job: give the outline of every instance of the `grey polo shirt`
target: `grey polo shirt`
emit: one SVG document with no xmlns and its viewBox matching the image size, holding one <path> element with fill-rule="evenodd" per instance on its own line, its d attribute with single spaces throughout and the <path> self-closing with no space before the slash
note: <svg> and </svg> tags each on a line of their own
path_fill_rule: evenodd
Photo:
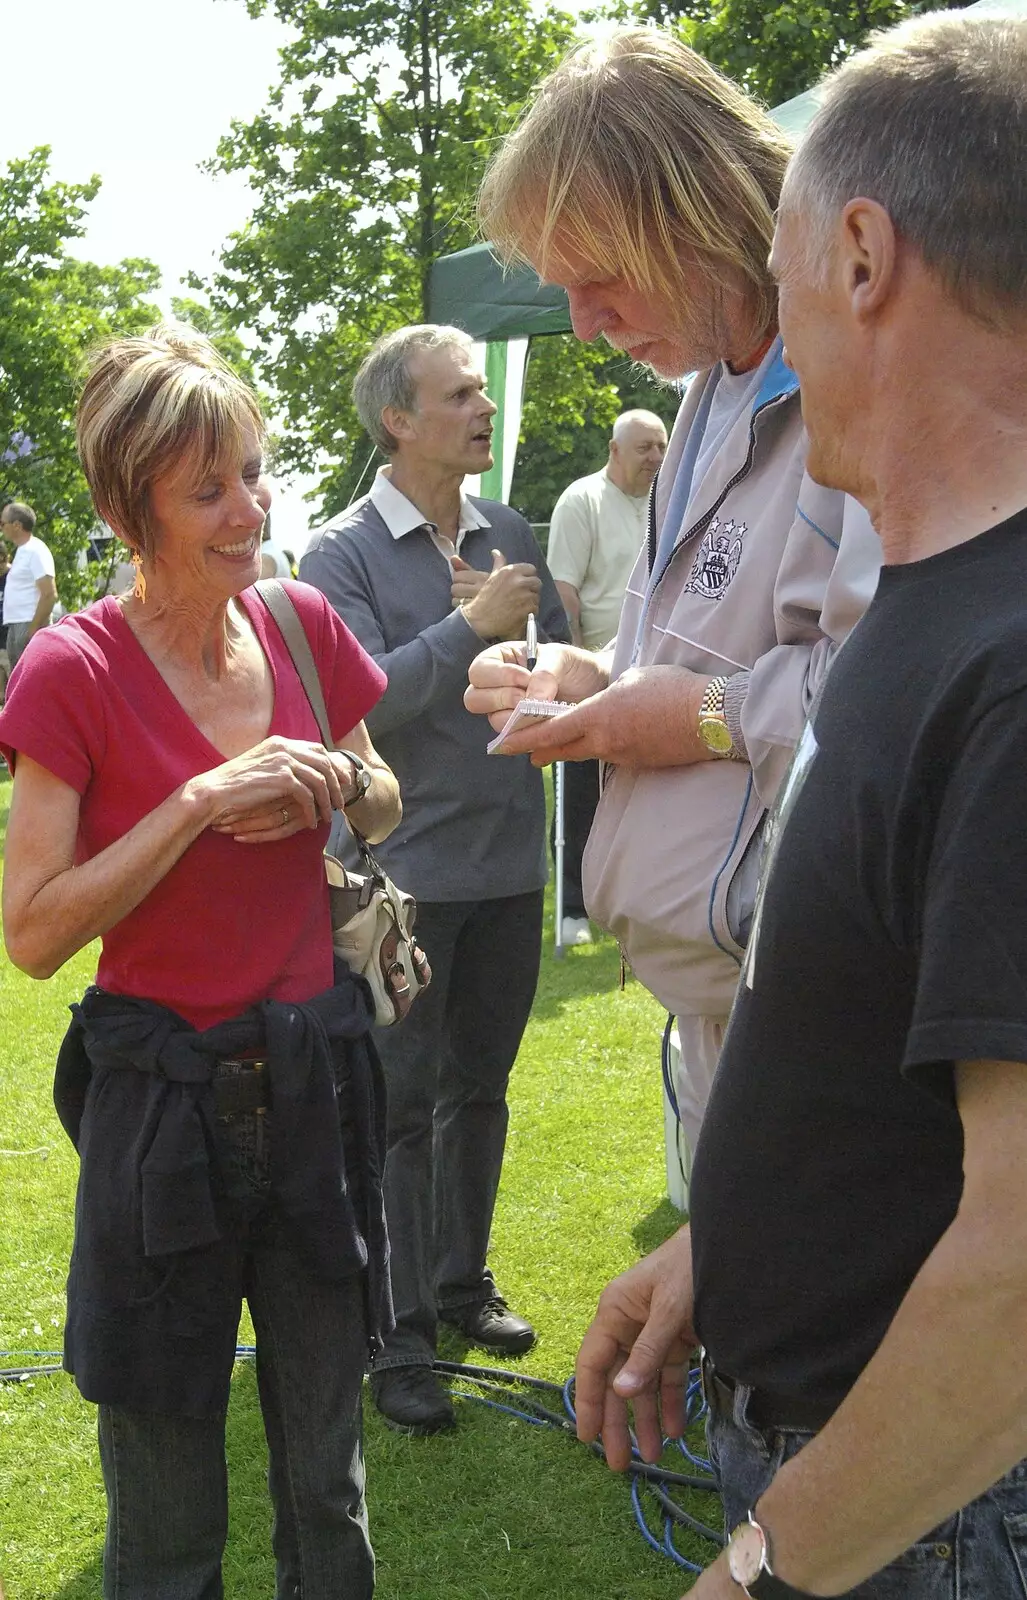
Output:
<svg viewBox="0 0 1027 1600">
<path fill-rule="evenodd" d="M 381 473 L 370 494 L 328 522 L 313 537 L 300 565 L 301 579 L 318 587 L 389 678 L 386 693 L 366 719 L 372 740 L 399 780 L 404 808 L 402 823 L 375 852 L 397 883 L 425 902 L 489 899 L 540 889 L 547 878 L 544 798 L 541 774 L 526 757 L 488 757 L 484 751 L 492 734 L 487 718 L 470 715 L 462 705 L 469 664 L 484 645 L 451 599 L 451 572 L 444 539 Z M 493 547 L 501 550 L 509 562 L 532 562 L 542 579 L 539 636 L 568 641 L 570 631 L 558 594 L 527 521 L 501 503 L 463 497 L 457 546 L 460 558 L 481 571 L 491 571 Z"/>
</svg>

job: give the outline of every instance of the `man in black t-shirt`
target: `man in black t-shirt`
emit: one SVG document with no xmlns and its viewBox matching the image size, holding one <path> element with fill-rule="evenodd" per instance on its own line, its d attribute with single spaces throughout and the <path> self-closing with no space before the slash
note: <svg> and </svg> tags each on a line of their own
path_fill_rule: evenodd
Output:
<svg viewBox="0 0 1027 1600">
<path fill-rule="evenodd" d="M 732 1538 L 691 1593 L 699 1600 L 842 1594 L 1023 1600 L 1027 1587 L 1027 1075 L 1027 434 L 1027 25 L 943 14 L 908 23 L 837 73 L 785 183 L 773 258 L 786 351 L 801 380 L 811 474 L 865 502 L 886 558 L 877 595 L 826 680 L 768 831 L 761 897 L 693 1171 L 691 1225 L 606 1289 L 578 1361 L 579 1433 L 603 1436 L 611 1466 L 626 1465 L 628 1401 L 645 1456 L 659 1453 L 658 1380 L 668 1429 L 681 1429 L 684 1366 L 695 1338 L 702 1340 L 711 1443 Z"/>
</svg>

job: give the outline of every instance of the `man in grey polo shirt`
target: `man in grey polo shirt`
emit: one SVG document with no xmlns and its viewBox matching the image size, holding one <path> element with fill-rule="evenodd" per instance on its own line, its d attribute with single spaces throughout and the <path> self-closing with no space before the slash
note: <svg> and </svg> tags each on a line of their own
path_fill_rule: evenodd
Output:
<svg viewBox="0 0 1027 1600">
<path fill-rule="evenodd" d="M 537 616 L 540 637 L 569 640 L 566 616 L 527 521 L 501 503 L 467 498 L 462 480 L 491 466 L 492 403 L 468 338 L 456 329 L 420 325 L 387 336 L 372 349 L 354 383 L 354 400 L 371 438 L 389 458 L 368 495 L 319 530 L 302 561 L 299 575 L 319 588 L 389 677 L 388 690 L 367 720 L 373 739 L 401 782 L 403 821 L 377 852 L 388 872 L 418 899 L 418 937 L 432 964 L 433 982 L 401 1025 L 376 1035 L 388 1084 L 388 1145 L 385 1185 L 397 1327 L 374 1366 L 372 1388 L 378 1409 L 392 1425 L 423 1434 L 453 1425 L 453 1406 L 432 1372 L 438 1318 L 452 1324 L 475 1343 L 510 1356 L 531 1348 L 535 1332 L 503 1302 L 485 1260 L 507 1127 L 506 1086 L 536 989 L 546 868 L 543 779 L 527 758 L 495 761 L 486 755 L 489 726 L 463 708 L 467 670 L 485 641 L 523 637 L 529 611 Z"/>
</svg>

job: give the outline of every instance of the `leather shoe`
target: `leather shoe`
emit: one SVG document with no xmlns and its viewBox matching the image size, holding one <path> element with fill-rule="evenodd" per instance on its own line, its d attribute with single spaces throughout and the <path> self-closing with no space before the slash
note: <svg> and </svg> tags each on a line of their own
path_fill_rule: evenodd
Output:
<svg viewBox="0 0 1027 1600">
<path fill-rule="evenodd" d="M 536 1342 L 536 1333 L 530 1323 L 510 1310 L 503 1298 L 496 1296 L 484 1302 L 440 1313 L 441 1319 L 464 1335 L 468 1340 L 489 1350 L 509 1355 L 520 1355 L 530 1350 Z"/>
<path fill-rule="evenodd" d="M 432 1369 L 424 1364 L 389 1368 L 371 1375 L 371 1388 L 376 1407 L 390 1427 L 413 1436 L 423 1436 L 455 1427 L 454 1408 L 448 1395 L 441 1386 Z"/>
</svg>

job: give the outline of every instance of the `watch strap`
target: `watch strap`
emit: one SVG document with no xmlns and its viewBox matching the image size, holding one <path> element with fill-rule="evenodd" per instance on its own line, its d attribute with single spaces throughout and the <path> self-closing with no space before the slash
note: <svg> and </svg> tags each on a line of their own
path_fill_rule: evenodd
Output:
<svg viewBox="0 0 1027 1600">
<path fill-rule="evenodd" d="M 713 717 L 722 718 L 724 713 L 724 690 L 728 680 L 726 674 L 710 679 L 701 699 L 698 713 L 700 723 L 704 718 Z"/>
<path fill-rule="evenodd" d="M 764 1570 L 756 1579 L 745 1588 L 743 1592 L 750 1596 L 752 1600 L 814 1600 L 806 1591 L 799 1591 L 768 1570 Z"/>
<path fill-rule="evenodd" d="M 363 760 L 351 750 L 338 746 L 338 753 L 346 756 L 353 765 L 357 791 L 350 799 L 344 802 L 344 809 L 356 804 L 366 796 L 372 784 L 372 773 Z"/>
</svg>

